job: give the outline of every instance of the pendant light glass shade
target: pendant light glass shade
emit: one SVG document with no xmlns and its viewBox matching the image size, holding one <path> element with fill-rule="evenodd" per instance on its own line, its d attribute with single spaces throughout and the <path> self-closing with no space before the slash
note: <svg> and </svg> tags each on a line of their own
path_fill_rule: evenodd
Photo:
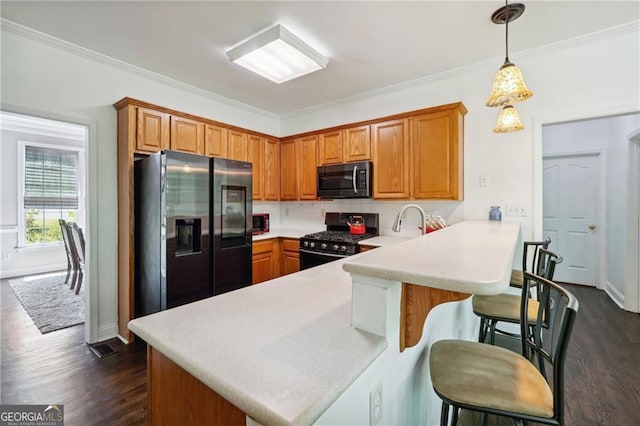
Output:
<svg viewBox="0 0 640 426">
<path fill-rule="evenodd" d="M 533 96 L 533 93 L 527 87 L 522 74 L 518 67 L 507 60 L 497 73 L 493 83 L 492 93 L 486 103 L 487 107 L 495 107 L 502 106 L 525 100 Z"/>
<path fill-rule="evenodd" d="M 521 122 L 517 110 L 511 105 L 507 105 L 503 107 L 503 108 L 498 118 L 496 126 L 493 130 L 493 132 L 498 133 L 506 133 L 518 131 L 524 129 L 524 127 Z"/>
</svg>

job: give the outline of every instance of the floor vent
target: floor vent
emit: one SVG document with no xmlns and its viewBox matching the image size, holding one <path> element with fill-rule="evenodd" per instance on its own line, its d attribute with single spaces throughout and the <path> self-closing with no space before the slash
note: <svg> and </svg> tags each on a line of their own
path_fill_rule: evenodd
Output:
<svg viewBox="0 0 640 426">
<path fill-rule="evenodd" d="M 117 352 L 107 343 L 96 343 L 98 344 L 90 345 L 91 352 L 92 351 L 98 358 L 102 358 L 113 354 Z"/>
</svg>

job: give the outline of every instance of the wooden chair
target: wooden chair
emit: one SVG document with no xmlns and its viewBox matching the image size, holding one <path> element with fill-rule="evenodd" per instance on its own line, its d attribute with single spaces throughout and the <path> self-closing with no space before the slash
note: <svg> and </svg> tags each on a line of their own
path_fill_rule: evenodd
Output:
<svg viewBox="0 0 640 426">
<path fill-rule="evenodd" d="M 572 294 L 555 283 L 542 277 L 524 272 L 520 312 L 523 318 L 530 316 L 532 307 L 535 311 L 533 328 L 528 321 L 520 321 L 523 346 L 523 354 L 485 343 L 454 340 L 441 340 L 432 345 L 429 358 L 430 374 L 435 392 L 443 400 L 440 425 L 444 426 L 448 424 L 449 407 L 453 406 L 452 424 L 456 425 L 459 408 L 483 413 L 483 425 L 486 425 L 488 414 L 511 417 L 517 425 L 527 421 L 555 425 L 564 425 L 564 365 L 567 348 L 578 308 L 578 302 Z M 540 294 L 539 303 L 530 303 L 534 300 L 528 297 L 533 287 Z M 547 368 L 552 372 L 549 378 L 545 373 Z"/>
<path fill-rule="evenodd" d="M 490 296 L 473 295 L 472 304 L 473 312 L 481 318 L 478 342 L 485 342 L 488 334 L 489 336 L 489 343 L 495 344 L 495 340 L 496 332 L 512 337 L 520 338 L 519 334 L 511 333 L 497 328 L 498 322 L 504 322 L 516 324 L 520 323 L 520 312 L 521 296 L 507 293 Z M 535 274 L 547 279 L 552 280 L 554 275 L 556 265 L 563 261 L 562 257 L 541 247 L 537 248 L 535 257 L 537 263 L 534 268 Z M 532 315 L 535 311 L 537 300 L 531 302 Z"/>
<path fill-rule="evenodd" d="M 75 293 L 78 294 L 80 290 L 82 283 L 84 274 L 85 264 L 85 242 L 82 229 L 75 223 L 73 222 L 68 225 L 70 226 L 72 239 L 74 243 L 76 256 L 78 274 L 77 281 L 75 284 Z M 73 283 L 71 288 L 73 289 Z"/>
<path fill-rule="evenodd" d="M 67 222 L 63 219 L 59 219 L 58 221 L 60 225 L 65 248 L 68 265 L 67 268 L 67 274 L 64 283 L 69 285 L 69 280 L 71 277 L 71 283 L 70 289 L 73 289 L 75 284 L 78 267 L 77 262 L 77 256 L 75 246 L 71 234 L 71 230 Z"/>
</svg>

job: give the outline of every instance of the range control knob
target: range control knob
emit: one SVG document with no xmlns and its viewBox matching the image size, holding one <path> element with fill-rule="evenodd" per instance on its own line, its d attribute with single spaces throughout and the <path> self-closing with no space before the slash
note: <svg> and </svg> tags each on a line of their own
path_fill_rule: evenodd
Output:
<svg viewBox="0 0 640 426">
<path fill-rule="evenodd" d="M 305 246 L 303 247 L 308 247 L 309 246 L 309 242 L 308 241 L 304 241 L 303 245 Z"/>
<path fill-rule="evenodd" d="M 315 247 L 315 242 L 310 242 L 310 247 L 313 248 Z"/>
<path fill-rule="evenodd" d="M 337 245 L 333 245 L 333 249 L 334 251 L 338 251 L 339 250 L 339 246 Z"/>
<path fill-rule="evenodd" d="M 322 243 L 320 247 L 321 249 L 325 249 L 327 248 L 327 244 L 326 243 Z"/>
<path fill-rule="evenodd" d="M 340 249 L 342 252 L 346 252 L 347 251 L 347 247 L 344 245 L 340 247 Z"/>
</svg>

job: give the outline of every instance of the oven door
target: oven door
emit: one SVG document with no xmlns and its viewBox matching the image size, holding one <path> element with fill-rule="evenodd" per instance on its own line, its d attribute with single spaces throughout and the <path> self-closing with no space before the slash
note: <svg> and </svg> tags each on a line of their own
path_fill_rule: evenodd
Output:
<svg viewBox="0 0 640 426">
<path fill-rule="evenodd" d="M 317 266 L 336 260 L 344 258 L 349 255 L 334 254 L 330 253 L 323 253 L 311 251 L 304 249 L 299 249 L 300 266 L 300 270 L 308 269 Z"/>
</svg>

